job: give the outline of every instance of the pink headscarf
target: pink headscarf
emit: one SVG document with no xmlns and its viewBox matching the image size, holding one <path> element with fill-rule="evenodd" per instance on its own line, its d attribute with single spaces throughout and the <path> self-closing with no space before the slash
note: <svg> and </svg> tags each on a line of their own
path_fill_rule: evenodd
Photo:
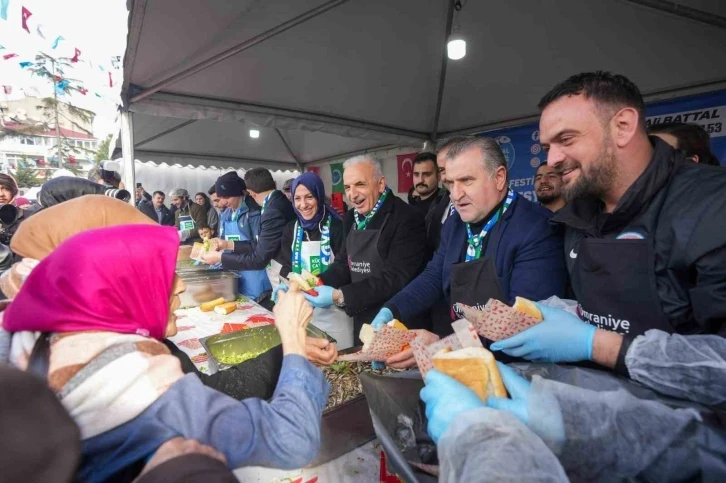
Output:
<svg viewBox="0 0 726 483">
<path fill-rule="evenodd" d="M 8 331 L 74 332 L 95 330 L 145 335 L 160 340 L 164 338 L 169 317 L 170 301 L 179 244 L 178 232 L 173 228 L 154 225 L 121 225 L 86 231 L 67 239 L 32 271 L 19 293 L 4 313 L 3 326 Z"/>
</svg>

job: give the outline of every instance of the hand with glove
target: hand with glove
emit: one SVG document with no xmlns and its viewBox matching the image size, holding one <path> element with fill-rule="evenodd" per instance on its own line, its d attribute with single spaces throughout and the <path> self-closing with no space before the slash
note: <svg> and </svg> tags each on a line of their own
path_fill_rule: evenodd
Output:
<svg viewBox="0 0 726 483">
<path fill-rule="evenodd" d="M 592 360 L 593 341 L 596 331 L 596 327 L 584 322 L 577 317 L 561 309 L 556 309 L 537 303 L 537 307 L 543 315 L 543 321 L 516 335 L 493 343 L 490 348 L 493 351 L 501 351 L 510 356 L 524 358 L 531 361 L 540 362 L 572 362 Z"/>
<path fill-rule="evenodd" d="M 380 330 L 384 325 L 395 319 L 390 309 L 384 307 L 380 310 L 376 316 L 372 321 L 371 324 L 376 331 Z"/>
<path fill-rule="evenodd" d="M 532 396 L 531 383 L 507 365 L 497 362 L 502 381 L 512 399 L 491 396 L 487 398 L 486 405 L 491 408 L 511 413 L 526 425 L 551 447 L 564 441 L 564 424 L 555 399 L 540 394 L 536 402 L 529 401 Z M 534 407 L 536 411 L 535 415 L 530 414 L 529 407 Z"/>
<path fill-rule="evenodd" d="M 428 421 L 428 433 L 436 443 L 458 415 L 470 410 L 485 407 L 484 402 L 472 390 L 450 377 L 436 370 L 430 370 L 426 375 L 425 381 L 427 385 L 420 391 L 420 397 L 426 405 L 426 414 Z"/>
<path fill-rule="evenodd" d="M 324 285 L 318 286 L 315 290 L 318 294 L 317 296 L 313 296 L 303 292 L 305 298 L 313 307 L 318 308 L 326 308 L 332 306 L 334 303 L 334 292 L 337 290 L 329 286 Z"/>
</svg>

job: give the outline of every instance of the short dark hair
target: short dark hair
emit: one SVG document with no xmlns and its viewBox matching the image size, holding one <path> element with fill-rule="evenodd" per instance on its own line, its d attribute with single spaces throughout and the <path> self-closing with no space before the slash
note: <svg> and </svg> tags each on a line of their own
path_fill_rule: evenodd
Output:
<svg viewBox="0 0 726 483">
<path fill-rule="evenodd" d="M 210 196 L 216 193 L 216 185 L 213 185 L 209 188 L 208 193 Z"/>
<path fill-rule="evenodd" d="M 204 201 L 209 201 L 209 199 L 208 195 L 203 192 L 199 192 L 195 194 L 195 198 L 200 195 L 206 200 Z"/>
<path fill-rule="evenodd" d="M 483 165 L 490 175 L 494 173 L 499 167 L 503 167 L 508 171 L 508 167 L 506 159 L 499 145 L 495 139 L 488 137 L 479 136 L 473 137 L 466 137 L 450 144 L 449 149 L 446 155 L 446 159 L 452 160 L 471 148 L 477 148 L 481 155 Z"/>
<path fill-rule="evenodd" d="M 202 223 L 200 223 L 199 225 L 198 223 L 197 229 L 198 231 L 202 229 L 207 229 L 212 230 L 212 228 L 206 224 Z"/>
<path fill-rule="evenodd" d="M 162 198 L 165 198 L 166 196 L 164 192 L 160 191 L 155 191 L 152 196 L 156 196 L 157 194 L 162 196 Z"/>
<path fill-rule="evenodd" d="M 430 152 L 421 152 L 414 158 L 413 163 L 414 167 L 417 164 L 428 162 L 433 162 L 435 170 L 438 170 L 437 158 L 435 153 Z"/>
<path fill-rule="evenodd" d="M 462 142 L 469 139 L 475 137 L 471 135 L 461 135 L 459 136 L 455 136 L 447 138 L 440 140 L 436 143 L 436 153 L 438 153 L 445 149 L 450 148 L 454 144 Z"/>
<path fill-rule="evenodd" d="M 583 95 L 588 99 L 592 99 L 599 105 L 603 107 L 620 109 L 627 107 L 636 109 L 639 115 L 642 126 L 645 127 L 645 104 L 640 91 L 636 85 L 625 76 L 603 71 L 596 71 L 577 74 L 570 77 L 557 85 L 540 99 L 538 109 L 543 110 L 551 103 L 565 96 Z"/>
<path fill-rule="evenodd" d="M 698 156 L 699 163 L 709 165 L 720 166 L 719 161 L 710 149 L 710 134 L 701 126 L 696 124 L 680 123 L 662 123 L 651 125 L 649 129 L 650 134 L 660 133 L 673 135 L 677 139 L 678 143 L 677 149 L 685 151 L 686 156 Z"/>
<path fill-rule="evenodd" d="M 248 190 L 254 191 L 256 193 L 260 193 L 277 189 L 276 185 L 271 173 L 266 168 L 254 168 L 247 171 L 244 176 L 244 180 Z"/>
</svg>

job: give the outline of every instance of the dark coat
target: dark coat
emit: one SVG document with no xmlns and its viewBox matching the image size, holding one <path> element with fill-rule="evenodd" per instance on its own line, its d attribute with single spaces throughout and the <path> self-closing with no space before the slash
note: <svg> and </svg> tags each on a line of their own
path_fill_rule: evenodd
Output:
<svg viewBox="0 0 726 483">
<path fill-rule="evenodd" d="M 158 223 L 158 217 L 154 206 L 152 202 L 142 201 L 137 205 L 139 210 L 144 214 L 154 221 Z M 170 211 L 166 206 L 162 205 L 162 210 L 161 226 L 174 226 L 175 220 Z"/>
<path fill-rule="evenodd" d="M 533 300 L 542 300 L 554 295 L 563 297 L 568 281 L 564 258 L 562 235 L 548 221 L 553 213 L 519 196 L 487 235 L 488 241 L 483 256 L 492 257 L 496 251 L 495 264 L 504 299 L 511 304 L 517 295 Z M 464 261 L 467 238 L 466 224 L 462 221 L 458 213 L 454 213 L 445 223 L 441 236 L 441 244 L 424 271 L 402 291 L 385 304 L 396 317 L 404 321 L 430 307 L 443 296 L 449 305 L 453 302 L 450 298 L 452 265 Z"/>
<path fill-rule="evenodd" d="M 248 241 L 234 242 L 234 253 L 223 253 L 222 258 L 223 268 L 230 270 L 263 270 L 279 253 L 282 243 L 282 233 L 285 226 L 296 217 L 291 203 L 281 191 L 275 191 L 269 200 L 264 212 L 261 217 L 261 224 L 260 233 L 257 241 Z"/>
<path fill-rule="evenodd" d="M 294 231 L 297 218 L 287 224 L 284 228 L 282 235 L 282 242 L 280 251 L 276 259 L 282 266 L 280 273 L 283 277 L 287 277 L 292 270 L 292 246 L 294 239 Z M 346 233 L 344 229 L 343 221 L 336 217 L 333 217 L 330 228 L 330 238 L 331 250 L 336 260 L 341 256 L 345 240 Z M 321 241 L 321 234 L 319 228 L 307 231 L 305 241 Z"/>
<path fill-rule="evenodd" d="M 59 177 L 48 181 L 43 184 L 37 199 L 44 208 L 48 208 L 66 201 L 86 195 L 93 194 L 104 194 L 107 188 L 99 184 L 85 179 L 72 177 Z"/>
<path fill-rule="evenodd" d="M 202 225 L 207 225 L 207 213 L 204 207 L 190 201 L 186 208 L 184 207 L 176 210 L 174 214 L 174 226 L 179 227 L 179 217 L 188 215 L 192 217 L 196 228 L 190 232 L 190 237 L 187 242 L 200 240 L 198 233 L 198 227 Z"/>
<path fill-rule="evenodd" d="M 385 302 L 405 287 L 423 268 L 426 245 L 424 241 L 425 223 L 422 215 L 402 200 L 390 194 L 379 211 L 370 221 L 367 229 L 380 229 L 387 214 L 389 218 L 382 230 L 376 247 L 385 265 L 380 275 L 357 282 L 351 282 L 351 276 L 346 245 L 344 245 L 340 255 L 321 277 L 325 284 L 340 289 L 343 293 L 346 305 L 345 312 L 350 316 L 355 316 L 357 325 L 361 321 L 369 323 Z M 344 230 L 347 235 L 353 229 L 354 219 L 353 210 L 349 210 L 344 219 Z"/>
<path fill-rule="evenodd" d="M 650 137 L 655 149 L 652 160 L 644 172 L 626 192 L 611 215 L 602 214 L 602 203 L 594 199 L 578 199 L 562 208 L 551 220 L 565 226 L 565 250 L 568 269 L 573 270 L 575 260 L 571 258 L 570 252 L 578 253 L 579 243 L 584 237 L 615 238 L 625 232 L 637 232 L 653 243 L 655 258 L 654 262 L 655 286 L 663 311 L 675 332 L 682 334 L 705 333 L 726 334 L 726 231 L 724 220 L 726 208 L 726 168 L 702 165 L 687 161 L 682 153 L 677 152 L 659 138 Z M 597 290 L 597 287 L 573 287 L 574 291 L 583 290 Z"/>
</svg>

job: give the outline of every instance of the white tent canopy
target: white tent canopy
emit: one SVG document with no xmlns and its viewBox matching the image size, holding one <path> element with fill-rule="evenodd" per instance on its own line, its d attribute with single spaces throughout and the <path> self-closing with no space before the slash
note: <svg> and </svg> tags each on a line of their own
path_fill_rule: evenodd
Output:
<svg viewBox="0 0 726 483">
<path fill-rule="evenodd" d="M 461 13 L 455 13 L 451 0 L 240 0 L 232 2 L 224 0 L 130 0 L 129 40 L 124 63 L 124 107 L 133 114 L 133 143 L 143 161 L 164 156 L 186 158 L 183 164 L 204 165 L 224 163 L 235 168 L 266 166 L 275 169 L 291 169 L 361 151 L 416 145 L 451 134 L 476 132 L 535 120 L 537 99 L 559 81 L 576 72 L 600 69 L 623 73 L 637 83 L 649 101 L 726 87 L 726 2 L 715 0 L 648 0 L 464 1 Z M 467 56 L 458 61 L 443 61 L 450 16 L 467 43 Z M 250 128 L 262 131 L 258 140 L 248 137 Z"/>
</svg>

